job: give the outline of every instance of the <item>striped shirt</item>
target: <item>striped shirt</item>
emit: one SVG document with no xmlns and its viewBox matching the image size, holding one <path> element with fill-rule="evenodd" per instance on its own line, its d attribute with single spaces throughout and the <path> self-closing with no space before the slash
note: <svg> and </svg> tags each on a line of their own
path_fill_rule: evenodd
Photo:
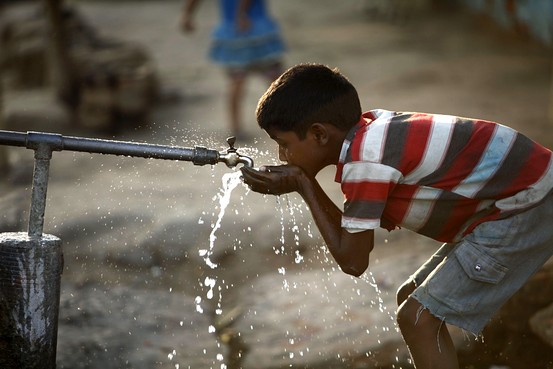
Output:
<svg viewBox="0 0 553 369">
<path fill-rule="evenodd" d="M 493 122 L 443 115 L 393 112 L 382 110 L 374 110 L 365 113 L 360 121 L 348 134 L 342 148 L 336 174 L 336 181 L 340 183 L 345 199 L 342 226 L 352 232 L 382 227 L 391 230 L 397 227 L 402 227 L 444 242 L 456 242 L 482 222 L 502 218 L 522 211 L 537 204 L 550 192 L 553 185 L 553 167 L 551 151 L 539 145 L 515 130 Z"/>
</svg>

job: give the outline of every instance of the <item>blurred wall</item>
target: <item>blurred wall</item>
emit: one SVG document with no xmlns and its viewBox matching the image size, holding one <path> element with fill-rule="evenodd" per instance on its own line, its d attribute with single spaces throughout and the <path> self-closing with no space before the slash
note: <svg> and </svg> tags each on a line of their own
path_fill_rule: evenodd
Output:
<svg viewBox="0 0 553 369">
<path fill-rule="evenodd" d="M 504 28 L 515 29 L 525 33 L 548 46 L 553 46 L 553 0 L 451 0 L 457 3 L 467 7 L 479 13 L 490 16 L 494 21 Z"/>
</svg>

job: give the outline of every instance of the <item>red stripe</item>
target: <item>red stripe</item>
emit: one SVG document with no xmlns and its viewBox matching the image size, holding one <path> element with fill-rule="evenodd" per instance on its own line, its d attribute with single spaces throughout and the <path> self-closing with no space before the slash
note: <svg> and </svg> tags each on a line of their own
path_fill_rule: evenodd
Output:
<svg viewBox="0 0 553 369">
<path fill-rule="evenodd" d="M 427 147 L 429 136 L 432 126 L 432 116 L 425 114 L 413 114 L 408 120 L 409 128 L 399 169 L 404 175 L 408 174 L 418 166 L 422 159 Z"/>
<path fill-rule="evenodd" d="M 356 133 L 350 145 L 350 152 L 352 157 L 352 161 L 360 161 L 361 159 L 361 144 L 365 141 L 365 137 L 367 133 L 366 131 L 366 127 L 361 127 Z"/>
<path fill-rule="evenodd" d="M 415 185 L 399 185 L 395 188 L 393 193 L 388 200 L 384 213 L 387 218 L 397 224 L 401 224 L 403 221 L 415 194 L 419 187 Z"/>
<path fill-rule="evenodd" d="M 464 150 L 459 153 L 457 158 L 452 164 L 447 172 L 445 173 L 440 182 L 435 184 L 436 186 L 445 190 L 452 190 L 470 174 L 478 163 L 486 147 L 494 132 L 495 125 L 482 121 L 475 121 L 475 128 L 472 133 L 471 137 Z M 452 136 L 452 140 L 456 139 Z"/>
<path fill-rule="evenodd" d="M 348 195 L 346 200 L 351 201 L 357 201 L 361 200 L 372 201 L 385 201 L 393 187 L 395 186 L 395 183 L 391 183 L 373 182 L 364 181 L 364 182 L 347 183 L 342 183 L 342 192 Z"/>
<path fill-rule="evenodd" d="M 519 173 L 513 173 L 513 180 L 509 186 L 504 189 L 497 197 L 500 198 L 509 197 L 533 184 L 538 181 L 547 169 L 549 162 L 551 159 L 551 152 L 535 144 L 534 143 L 533 150 L 522 167 L 522 171 Z"/>
</svg>

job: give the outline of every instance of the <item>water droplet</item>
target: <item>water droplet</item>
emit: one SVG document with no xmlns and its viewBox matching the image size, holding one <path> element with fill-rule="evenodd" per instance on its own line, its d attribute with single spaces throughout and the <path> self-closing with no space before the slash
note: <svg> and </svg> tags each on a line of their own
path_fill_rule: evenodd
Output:
<svg viewBox="0 0 553 369">
<path fill-rule="evenodd" d="M 296 256 L 295 259 L 295 263 L 297 264 L 301 263 L 304 259 L 302 255 L 300 254 L 299 250 L 296 250 L 295 252 Z"/>
</svg>

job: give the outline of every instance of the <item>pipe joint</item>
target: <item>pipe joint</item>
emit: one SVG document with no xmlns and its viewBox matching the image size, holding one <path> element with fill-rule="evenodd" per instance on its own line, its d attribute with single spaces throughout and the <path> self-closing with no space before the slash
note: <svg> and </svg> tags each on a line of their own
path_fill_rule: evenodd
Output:
<svg viewBox="0 0 553 369">
<path fill-rule="evenodd" d="M 46 146 L 50 148 L 50 151 L 63 151 L 63 136 L 59 134 L 52 133 L 36 132 L 30 131 L 32 132 L 27 132 L 26 141 L 26 147 L 29 149 L 37 150 L 42 147 Z"/>
</svg>

